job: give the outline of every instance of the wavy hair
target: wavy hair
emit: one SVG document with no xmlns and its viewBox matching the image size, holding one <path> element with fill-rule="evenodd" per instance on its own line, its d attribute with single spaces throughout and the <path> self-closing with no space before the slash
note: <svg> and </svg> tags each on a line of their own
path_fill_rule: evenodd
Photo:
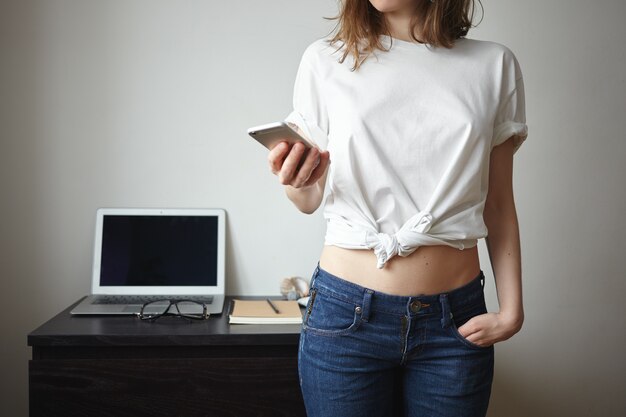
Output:
<svg viewBox="0 0 626 417">
<path fill-rule="evenodd" d="M 427 44 L 434 47 L 453 47 L 455 40 L 465 36 L 471 28 L 475 9 L 475 0 L 414 0 L 415 8 L 410 24 L 411 36 L 416 42 Z M 329 20 L 339 20 L 333 31 L 338 30 L 336 34 L 329 40 L 331 45 L 342 41 L 341 47 L 346 47 L 339 62 L 343 63 L 348 54 L 353 54 L 355 63 L 352 71 L 357 70 L 369 55 L 376 49 L 387 51 L 380 41 L 379 36 L 383 34 L 390 35 L 383 13 L 378 11 L 368 0 L 339 0 L 341 10 L 337 16 L 323 18 Z M 415 29 L 421 24 L 422 41 L 415 37 Z M 363 44 L 363 50 L 359 49 L 359 44 Z M 359 56 L 364 58 L 359 62 Z M 483 10 L 482 3 L 478 1 Z"/>
</svg>

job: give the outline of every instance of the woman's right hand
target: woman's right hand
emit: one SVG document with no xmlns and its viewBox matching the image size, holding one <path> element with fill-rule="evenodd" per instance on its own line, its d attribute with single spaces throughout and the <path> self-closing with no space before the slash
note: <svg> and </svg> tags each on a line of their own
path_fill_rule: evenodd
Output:
<svg viewBox="0 0 626 417">
<path fill-rule="evenodd" d="M 321 151 L 314 147 L 310 149 L 300 168 L 297 169 L 299 163 L 306 148 L 304 144 L 298 142 L 292 145 L 285 141 L 281 141 L 269 153 L 268 158 L 270 170 L 273 174 L 277 175 L 281 184 L 286 185 L 290 185 L 295 188 L 307 187 L 315 184 L 322 176 L 328 167 L 330 160 L 330 156 L 329 151 Z"/>
</svg>

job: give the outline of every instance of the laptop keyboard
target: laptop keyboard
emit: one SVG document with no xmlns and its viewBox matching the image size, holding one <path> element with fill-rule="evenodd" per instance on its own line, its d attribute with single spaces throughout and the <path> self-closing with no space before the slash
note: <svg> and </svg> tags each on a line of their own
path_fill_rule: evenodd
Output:
<svg viewBox="0 0 626 417">
<path fill-rule="evenodd" d="M 191 300 L 206 304 L 211 304 L 213 300 L 213 296 L 196 296 L 172 295 L 168 296 L 150 295 L 149 296 L 143 295 L 102 295 L 94 297 L 92 304 L 142 304 L 153 301 L 173 299 L 180 299 Z"/>
</svg>

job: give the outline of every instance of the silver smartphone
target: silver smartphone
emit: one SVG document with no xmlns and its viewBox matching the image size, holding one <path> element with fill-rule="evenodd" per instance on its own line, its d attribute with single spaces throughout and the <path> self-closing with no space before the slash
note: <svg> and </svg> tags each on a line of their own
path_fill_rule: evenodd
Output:
<svg viewBox="0 0 626 417">
<path fill-rule="evenodd" d="M 311 147 L 319 148 L 317 146 L 298 133 L 295 129 L 296 125 L 292 128 L 291 123 L 282 121 L 284 122 L 276 122 L 248 128 L 248 134 L 269 150 L 273 149 L 280 142 L 285 141 L 292 145 L 297 142 L 301 142 L 306 146 L 305 155 Z"/>
</svg>

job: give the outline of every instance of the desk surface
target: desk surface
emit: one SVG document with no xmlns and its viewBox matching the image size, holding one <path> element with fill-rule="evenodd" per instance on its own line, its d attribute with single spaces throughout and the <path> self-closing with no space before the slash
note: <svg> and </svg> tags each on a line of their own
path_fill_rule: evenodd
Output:
<svg viewBox="0 0 626 417">
<path fill-rule="evenodd" d="M 27 342 L 29 346 L 37 347 L 106 346 L 200 346 L 275 345 L 298 345 L 301 324 L 228 324 L 228 317 L 232 299 L 265 299 L 265 296 L 226 296 L 223 314 L 213 315 L 206 321 L 190 321 L 175 317 L 164 317 L 154 322 L 142 321 L 133 316 L 74 316 L 69 313 L 79 300 L 28 334 Z M 275 296 L 269 298 L 282 299 Z M 300 310 L 304 314 L 304 306 Z"/>
<path fill-rule="evenodd" d="M 256 296 L 226 296 L 223 314 L 211 316 L 207 321 L 190 321 L 176 317 L 163 317 L 154 322 L 142 321 L 133 316 L 73 316 L 69 313 L 76 303 L 28 334 L 28 345 L 32 347 L 32 359 L 29 363 L 29 400 L 31 416 L 144 416 L 230 416 L 305 417 L 305 411 L 298 380 L 297 356 L 301 324 L 228 324 L 228 317 L 232 299 L 264 299 Z"/>
</svg>

